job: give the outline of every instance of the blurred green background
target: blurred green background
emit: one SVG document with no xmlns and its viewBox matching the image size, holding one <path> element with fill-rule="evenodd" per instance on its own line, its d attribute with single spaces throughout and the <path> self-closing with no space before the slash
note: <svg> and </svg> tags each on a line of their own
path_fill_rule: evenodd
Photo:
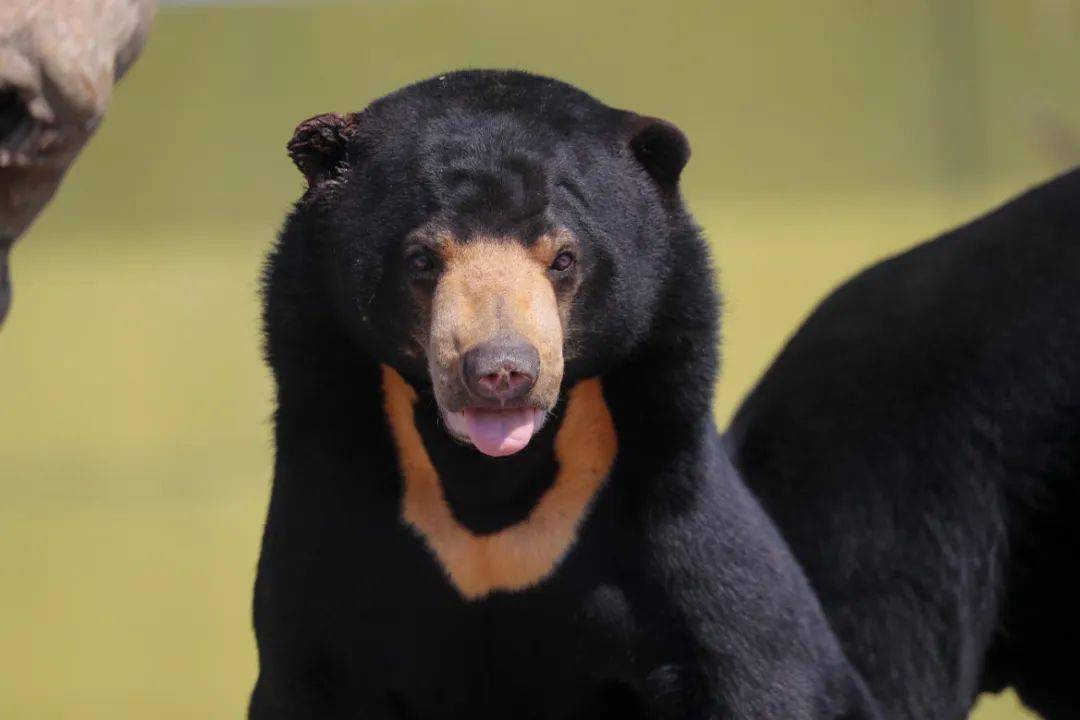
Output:
<svg viewBox="0 0 1080 720">
<path fill-rule="evenodd" d="M 636 4 L 621 2 L 418 2 L 375 0 L 361 4 L 163 7 L 143 57 L 117 91 L 109 116 L 53 204 L 12 255 L 16 300 L 0 340 L 0 718 L 235 718 L 241 716 L 256 668 L 248 608 L 271 469 L 271 384 L 259 356 L 257 277 L 263 254 L 302 181 L 285 156 L 284 145 L 296 122 L 321 111 L 355 109 L 406 82 L 462 66 L 511 66 L 559 76 L 616 105 L 666 117 L 683 127 L 695 146 L 685 193 L 712 241 L 727 302 L 724 372 L 716 411 L 723 422 L 785 338 L 822 294 L 858 267 L 980 213 L 1018 190 L 1080 161 L 1080 4 L 1064 0 L 870 1 L 735 3 L 708 1 Z M 979 704 L 977 720 L 1027 718 L 1008 694 Z"/>
</svg>

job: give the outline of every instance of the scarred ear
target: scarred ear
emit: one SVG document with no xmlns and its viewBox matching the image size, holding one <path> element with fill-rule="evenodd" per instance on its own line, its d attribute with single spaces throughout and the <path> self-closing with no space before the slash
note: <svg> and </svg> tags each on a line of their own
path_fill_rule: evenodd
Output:
<svg viewBox="0 0 1080 720">
<path fill-rule="evenodd" d="M 628 145 L 635 158 L 656 182 L 665 190 L 673 190 L 677 185 L 682 171 L 690 157 L 690 147 L 687 138 L 679 128 L 670 122 L 654 117 L 635 116 L 630 124 Z"/>
<path fill-rule="evenodd" d="M 288 153 L 295 164 L 306 177 L 309 187 L 313 188 L 336 175 L 346 158 L 347 144 L 356 127 L 357 114 L 326 113 L 311 118 L 299 124 L 287 146 Z"/>
</svg>

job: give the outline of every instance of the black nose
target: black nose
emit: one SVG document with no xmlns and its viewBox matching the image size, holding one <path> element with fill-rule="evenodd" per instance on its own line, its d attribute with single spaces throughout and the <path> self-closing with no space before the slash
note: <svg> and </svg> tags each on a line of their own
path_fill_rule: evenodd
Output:
<svg viewBox="0 0 1080 720">
<path fill-rule="evenodd" d="M 463 355 L 463 376 L 468 389 L 477 397 L 488 400 L 496 400 L 504 404 L 524 397 L 535 384 L 540 368 L 539 354 L 534 346 L 520 338 L 512 337 L 479 343 Z"/>
</svg>

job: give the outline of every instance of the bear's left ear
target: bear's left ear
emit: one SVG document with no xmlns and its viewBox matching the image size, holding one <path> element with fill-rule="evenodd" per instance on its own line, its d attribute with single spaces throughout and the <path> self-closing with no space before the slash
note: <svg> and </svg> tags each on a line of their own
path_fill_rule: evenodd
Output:
<svg viewBox="0 0 1080 720">
<path fill-rule="evenodd" d="M 308 119 L 298 125 L 287 146 L 289 156 L 304 175 L 310 188 L 314 188 L 337 174 L 346 158 L 347 144 L 357 125 L 357 114 L 342 115 L 337 113 L 326 113 Z"/>
<path fill-rule="evenodd" d="M 672 123 L 658 118 L 635 115 L 629 125 L 628 146 L 635 158 L 656 182 L 665 190 L 674 190 L 678 183 L 682 171 L 690 157 L 690 149 L 689 142 L 684 133 Z"/>
</svg>

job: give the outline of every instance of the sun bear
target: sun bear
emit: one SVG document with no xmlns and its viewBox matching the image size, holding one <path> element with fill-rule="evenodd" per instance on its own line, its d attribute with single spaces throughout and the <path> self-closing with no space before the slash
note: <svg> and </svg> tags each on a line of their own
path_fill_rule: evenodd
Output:
<svg viewBox="0 0 1080 720">
<path fill-rule="evenodd" d="M 253 603 L 261 669 L 250 703 L 251 718 L 395 718 L 832 719 L 877 717 L 863 685 L 843 655 L 799 566 L 730 463 L 711 418 L 717 364 L 717 299 L 706 246 L 680 197 L 678 181 L 690 151 L 684 135 L 668 122 L 606 106 L 568 84 L 516 71 L 463 71 L 433 78 L 390 94 L 357 113 L 320 115 L 301 124 L 287 147 L 308 182 L 268 260 L 265 284 L 266 354 L 277 384 L 275 472 Z"/>
</svg>

